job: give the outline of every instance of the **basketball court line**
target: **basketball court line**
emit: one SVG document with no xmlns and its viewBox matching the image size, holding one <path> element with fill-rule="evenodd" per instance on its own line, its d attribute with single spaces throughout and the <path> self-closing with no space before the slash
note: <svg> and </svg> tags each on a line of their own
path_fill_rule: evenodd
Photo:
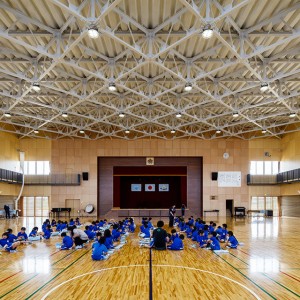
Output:
<svg viewBox="0 0 300 300">
<path fill-rule="evenodd" d="M 287 287 L 279 282 L 272 278 L 264 272 L 259 272 L 263 275 L 277 284 L 293 294 L 300 298 L 300 295 Z M 241 259 L 235 255 L 231 253 L 229 254 L 245 264 L 249 266 L 249 264 Z M 284 273 L 285 275 L 285 273 L 279 270 L 280 273 Z M 242 253 L 244 253 L 250 256 L 250 255 L 244 252 Z M 294 278 L 291 276 L 290 276 L 290 277 Z"/>
<path fill-rule="evenodd" d="M 157 264 L 159 265 L 152 265 L 153 267 L 174 268 L 191 270 L 204 273 L 211 274 L 232 282 L 238 285 L 249 292 L 250 293 L 258 300 L 262 300 L 256 293 L 246 286 L 239 282 L 226 276 L 216 273 L 209 271 L 186 266 L 168 265 L 163 265 Z M 148 265 L 142 265 L 138 264 L 140 265 L 134 265 L 120 266 L 108 268 L 101 269 L 86 273 L 76 276 L 61 283 L 53 288 L 44 295 L 40 300 L 44 300 L 53 292 L 62 286 L 72 281 L 85 276 L 101 272 L 117 269 L 129 268 L 140 267 L 148 267 Z"/>
<path fill-rule="evenodd" d="M 17 272 L 1 280 L 0 279 L 0 283 L 1 283 L 10 278 L 18 274 L 24 270 L 21 270 Z"/>
</svg>

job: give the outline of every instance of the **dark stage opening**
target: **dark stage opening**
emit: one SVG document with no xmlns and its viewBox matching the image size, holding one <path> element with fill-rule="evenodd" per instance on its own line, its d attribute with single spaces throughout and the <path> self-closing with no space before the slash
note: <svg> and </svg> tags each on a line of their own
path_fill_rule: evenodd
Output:
<svg viewBox="0 0 300 300">
<path fill-rule="evenodd" d="M 114 167 L 114 206 L 118 206 L 122 209 L 135 209 L 168 208 L 173 205 L 180 207 L 182 203 L 187 205 L 187 167 Z"/>
</svg>

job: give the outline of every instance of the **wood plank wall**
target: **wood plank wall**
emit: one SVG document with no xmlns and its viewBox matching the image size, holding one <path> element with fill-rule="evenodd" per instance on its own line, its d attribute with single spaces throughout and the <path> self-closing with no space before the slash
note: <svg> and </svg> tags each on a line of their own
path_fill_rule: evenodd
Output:
<svg viewBox="0 0 300 300">
<path fill-rule="evenodd" d="M 282 196 L 281 201 L 281 214 L 282 216 L 293 217 L 300 217 L 300 195 L 298 196 Z"/>
</svg>

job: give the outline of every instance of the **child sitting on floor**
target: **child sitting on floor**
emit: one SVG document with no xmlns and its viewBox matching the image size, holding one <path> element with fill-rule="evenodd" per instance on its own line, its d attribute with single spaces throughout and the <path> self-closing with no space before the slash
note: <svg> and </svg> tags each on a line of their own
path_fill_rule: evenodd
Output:
<svg viewBox="0 0 300 300">
<path fill-rule="evenodd" d="M 219 250 L 221 249 L 219 241 L 216 236 L 217 235 L 216 232 L 211 232 L 213 233 L 209 233 L 209 240 L 207 242 L 208 248 L 210 248 L 212 250 Z"/>
<path fill-rule="evenodd" d="M 184 235 L 182 234 L 180 234 L 179 237 L 176 237 L 171 245 L 167 247 L 170 250 L 183 250 L 183 242 L 182 242 L 184 238 Z"/>
<path fill-rule="evenodd" d="M 227 224 L 222 224 L 222 232 L 219 238 L 220 242 L 225 242 L 227 237 L 228 232 L 227 229 Z"/>
<path fill-rule="evenodd" d="M 30 233 L 28 239 L 30 241 L 36 241 L 41 239 L 40 234 L 38 232 L 38 227 L 34 227 Z"/>
<path fill-rule="evenodd" d="M 90 240 L 94 240 L 95 236 L 96 236 L 96 232 L 95 232 L 91 230 L 89 225 L 86 225 L 85 227 L 85 231 L 84 231 L 87 235 L 89 239 Z"/>
<path fill-rule="evenodd" d="M 107 257 L 106 255 L 108 251 L 107 247 L 105 245 L 105 237 L 100 237 L 100 238 L 97 242 L 93 243 L 92 248 L 92 259 L 95 260 L 102 260 L 107 259 Z"/>
<path fill-rule="evenodd" d="M 197 242 L 199 243 L 200 248 L 205 248 L 207 244 L 205 243 L 207 243 L 207 239 L 204 234 L 204 231 L 203 230 L 199 230 L 197 238 Z"/>
<path fill-rule="evenodd" d="M 20 241 L 27 241 L 28 237 L 26 233 L 26 228 L 24 227 L 22 227 L 21 230 L 17 235 L 17 240 Z"/>
<path fill-rule="evenodd" d="M 17 240 L 17 236 L 13 234 L 13 233 L 12 229 L 8 228 L 6 232 L 7 232 L 9 242 L 12 243 Z"/>
<path fill-rule="evenodd" d="M 228 236 L 228 239 L 226 243 L 226 247 L 234 249 L 236 249 L 239 243 L 235 236 L 234 236 L 232 231 L 228 231 L 227 238 Z"/>
<path fill-rule="evenodd" d="M 10 242 L 8 237 L 8 233 L 3 233 L 2 238 L 1 240 L 0 238 L 0 246 L 7 251 L 11 253 L 17 252 L 16 251 L 16 247 L 20 245 L 20 242 Z"/>
<path fill-rule="evenodd" d="M 68 250 L 72 248 L 73 244 L 73 239 L 69 236 L 68 236 L 66 232 L 62 232 L 64 233 L 61 233 L 61 237 L 63 238 L 61 247 L 59 248 L 62 250 Z"/>
</svg>

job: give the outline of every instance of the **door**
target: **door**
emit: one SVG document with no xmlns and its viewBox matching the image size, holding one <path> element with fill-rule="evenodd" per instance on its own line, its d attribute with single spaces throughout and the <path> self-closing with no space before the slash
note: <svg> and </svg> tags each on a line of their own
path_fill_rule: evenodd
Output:
<svg viewBox="0 0 300 300">
<path fill-rule="evenodd" d="M 76 217 L 80 215 L 80 199 L 66 199 L 65 202 L 65 207 L 67 208 L 71 208 L 70 216 Z"/>
<path fill-rule="evenodd" d="M 226 216 L 228 211 L 229 215 L 229 216 L 233 217 L 233 206 L 234 208 L 233 203 L 233 199 L 226 199 Z"/>
</svg>

